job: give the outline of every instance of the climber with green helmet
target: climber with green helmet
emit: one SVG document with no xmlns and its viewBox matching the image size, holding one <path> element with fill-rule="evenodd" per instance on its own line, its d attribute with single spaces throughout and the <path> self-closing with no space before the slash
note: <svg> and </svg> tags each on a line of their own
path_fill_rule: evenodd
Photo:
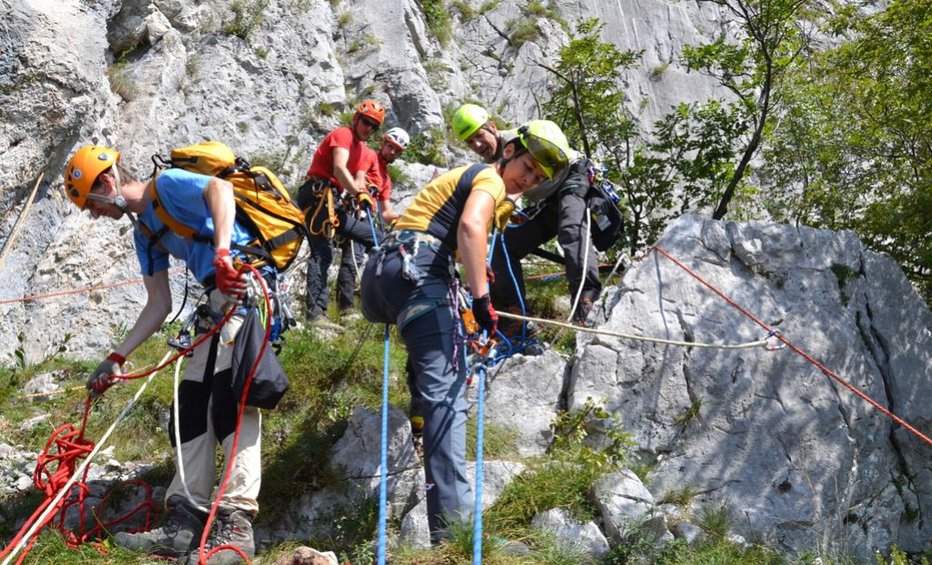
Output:
<svg viewBox="0 0 932 565">
<path fill-rule="evenodd" d="M 590 160 L 567 146 L 569 165 L 550 179 L 523 195 L 536 212 L 523 223 L 511 227 L 503 233 L 505 249 L 497 250 L 493 255 L 491 265 L 495 275 L 492 290 L 492 297 L 502 310 L 520 314 L 525 289 L 521 259 L 535 251 L 540 246 L 556 236 L 563 251 L 564 266 L 568 281 L 571 299 L 577 297 L 581 284 L 582 290 L 572 315 L 575 322 L 586 323 L 590 311 L 601 290 L 596 252 L 587 229 L 587 199 L 594 169 Z M 471 104 L 464 104 L 454 114 L 452 121 L 455 134 L 483 159 L 497 149 L 495 143 L 502 136 L 484 108 Z M 506 335 L 518 335 L 523 328 L 519 322 L 510 322 L 501 328 Z"/>
<path fill-rule="evenodd" d="M 494 163 L 501 158 L 503 149 L 506 143 L 515 137 L 517 131 L 513 130 L 500 131 L 495 121 L 484 108 L 474 104 L 467 103 L 457 109 L 452 118 L 452 125 L 455 135 L 487 163 Z"/>
</svg>

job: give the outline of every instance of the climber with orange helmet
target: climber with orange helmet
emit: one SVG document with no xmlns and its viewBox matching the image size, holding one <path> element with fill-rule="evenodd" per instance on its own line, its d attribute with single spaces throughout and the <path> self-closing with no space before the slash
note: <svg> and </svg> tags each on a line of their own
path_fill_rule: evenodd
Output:
<svg viewBox="0 0 932 565">
<path fill-rule="evenodd" d="M 220 444 L 231 475 L 219 503 L 217 518 L 204 550 L 232 543 L 250 557 L 256 552 L 251 522 L 258 511 L 258 497 L 261 480 L 261 417 L 258 408 L 246 406 L 239 421 L 240 433 L 237 451 L 233 453 L 233 436 L 237 423 L 237 401 L 230 383 L 234 338 L 248 335 L 247 314 L 256 314 L 256 307 L 242 301 L 248 276 L 235 269 L 233 261 L 243 257 L 237 247 L 251 245 L 255 237 L 248 226 L 237 220 L 233 186 L 229 181 L 177 168 L 166 168 L 151 183 L 135 179 L 120 163 L 120 152 L 101 146 L 83 146 L 71 157 L 64 171 L 65 195 L 80 209 L 89 211 L 93 218 L 130 219 L 134 226 L 134 244 L 148 298 L 128 334 L 90 375 L 86 385 L 92 396 L 99 396 L 119 380 L 127 356 L 158 331 L 173 307 L 168 272 L 171 257 L 181 260 L 204 287 L 207 298 L 206 308 L 199 308 L 198 328 L 208 329 L 233 305 L 240 305 L 223 328 L 223 339 L 206 340 L 192 351 L 178 389 L 178 417 L 170 423 L 181 439 L 179 453 L 187 479 L 177 472 L 165 494 L 166 518 L 163 525 L 141 533 L 118 532 L 113 541 L 120 547 L 168 557 L 198 559 L 198 543 L 202 535 L 215 486 L 217 462 L 216 447 Z M 158 190 L 158 205 L 195 231 L 196 237 L 186 239 L 165 225 L 151 195 Z M 223 549 L 206 562 L 211 565 L 241 562 L 238 553 Z M 275 276 L 274 267 L 269 265 L 263 275 Z"/>
<path fill-rule="evenodd" d="M 358 242 L 368 249 L 376 245 L 367 219 L 357 217 L 356 208 L 360 208 L 360 213 L 372 214 L 376 204 L 367 189 L 366 176 L 367 156 L 371 151 L 365 142 L 378 130 L 385 118 L 385 108 L 378 100 L 368 99 L 357 105 L 350 125 L 336 128 L 322 139 L 314 154 L 303 184 L 298 190 L 298 204 L 307 215 L 311 236 L 309 240 L 311 256 L 308 262 L 305 308 L 308 321 L 314 324 L 333 327 L 326 316 L 329 293 L 327 278 L 328 270 L 333 258 L 332 242 L 324 227 L 325 223 L 335 218 L 333 234 Z M 352 253 L 345 253 L 341 261 L 352 268 Z M 352 308 L 351 295 L 349 304 L 345 302 L 340 306 Z M 327 199 L 327 191 L 333 192 L 333 199 Z M 349 201 L 350 205 L 343 205 L 343 200 Z"/>
</svg>

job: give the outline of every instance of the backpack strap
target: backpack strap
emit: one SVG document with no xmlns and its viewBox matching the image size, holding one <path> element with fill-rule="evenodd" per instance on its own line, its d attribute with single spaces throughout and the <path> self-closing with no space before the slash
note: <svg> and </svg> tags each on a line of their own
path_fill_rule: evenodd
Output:
<svg viewBox="0 0 932 565">
<path fill-rule="evenodd" d="M 470 166 L 460 177 L 457 183 L 455 190 L 457 192 L 464 190 L 471 186 L 473 181 L 479 172 L 491 166 L 483 163 L 478 163 Z"/>
<path fill-rule="evenodd" d="M 195 237 L 198 235 L 196 230 L 183 224 L 171 216 L 167 211 L 159 199 L 157 187 L 157 181 L 158 175 L 152 181 L 150 185 L 150 197 L 154 210 L 159 218 L 172 232 L 181 237 L 187 239 L 195 239 L 200 241 L 206 239 L 202 237 Z"/>
</svg>

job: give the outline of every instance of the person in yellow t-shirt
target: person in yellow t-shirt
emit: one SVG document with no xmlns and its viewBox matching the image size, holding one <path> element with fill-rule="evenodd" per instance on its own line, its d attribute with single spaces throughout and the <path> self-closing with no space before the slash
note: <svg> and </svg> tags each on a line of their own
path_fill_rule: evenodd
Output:
<svg viewBox="0 0 932 565">
<path fill-rule="evenodd" d="M 424 451 L 429 527 L 433 544 L 445 538 L 448 524 L 466 519 L 470 516 L 471 488 L 466 476 L 466 429 L 465 368 L 461 326 L 456 300 L 458 280 L 454 263 L 457 256 L 465 269 L 465 280 L 473 296 L 472 311 L 480 328 L 491 337 L 497 330 L 497 316 L 490 301 L 486 267 L 488 237 L 493 219 L 511 214 L 507 202 L 555 175 L 567 164 L 568 143 L 561 129 L 552 122 L 537 120 L 520 127 L 518 136 L 504 146 L 501 159 L 490 165 L 481 164 L 453 169 L 430 182 L 418 193 L 395 225 L 395 229 L 368 260 L 362 279 L 362 313 L 371 322 L 396 324 L 407 348 L 412 394 L 418 398 L 424 421 Z"/>
</svg>

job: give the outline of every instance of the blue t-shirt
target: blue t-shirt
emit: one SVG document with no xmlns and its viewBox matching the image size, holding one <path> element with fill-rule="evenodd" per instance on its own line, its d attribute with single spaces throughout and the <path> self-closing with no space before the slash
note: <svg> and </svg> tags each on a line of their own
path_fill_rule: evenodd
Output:
<svg viewBox="0 0 932 565">
<path fill-rule="evenodd" d="M 213 243 L 214 225 L 204 194 L 211 177 L 175 168 L 160 172 L 156 180 L 160 203 L 172 218 L 187 226 L 196 229 L 199 235 L 209 239 L 210 243 L 182 238 L 169 230 L 150 249 L 150 239 L 138 226 L 134 231 L 134 243 L 143 276 L 153 274 L 169 269 L 169 255 L 184 261 L 197 280 L 202 282 L 214 274 L 213 262 L 215 255 Z M 149 228 L 156 235 L 165 225 L 159 218 L 151 202 L 137 219 Z M 254 239 L 245 227 L 235 221 L 231 239 L 232 244 L 246 245 Z M 233 255 L 239 253 L 234 250 Z"/>
</svg>

